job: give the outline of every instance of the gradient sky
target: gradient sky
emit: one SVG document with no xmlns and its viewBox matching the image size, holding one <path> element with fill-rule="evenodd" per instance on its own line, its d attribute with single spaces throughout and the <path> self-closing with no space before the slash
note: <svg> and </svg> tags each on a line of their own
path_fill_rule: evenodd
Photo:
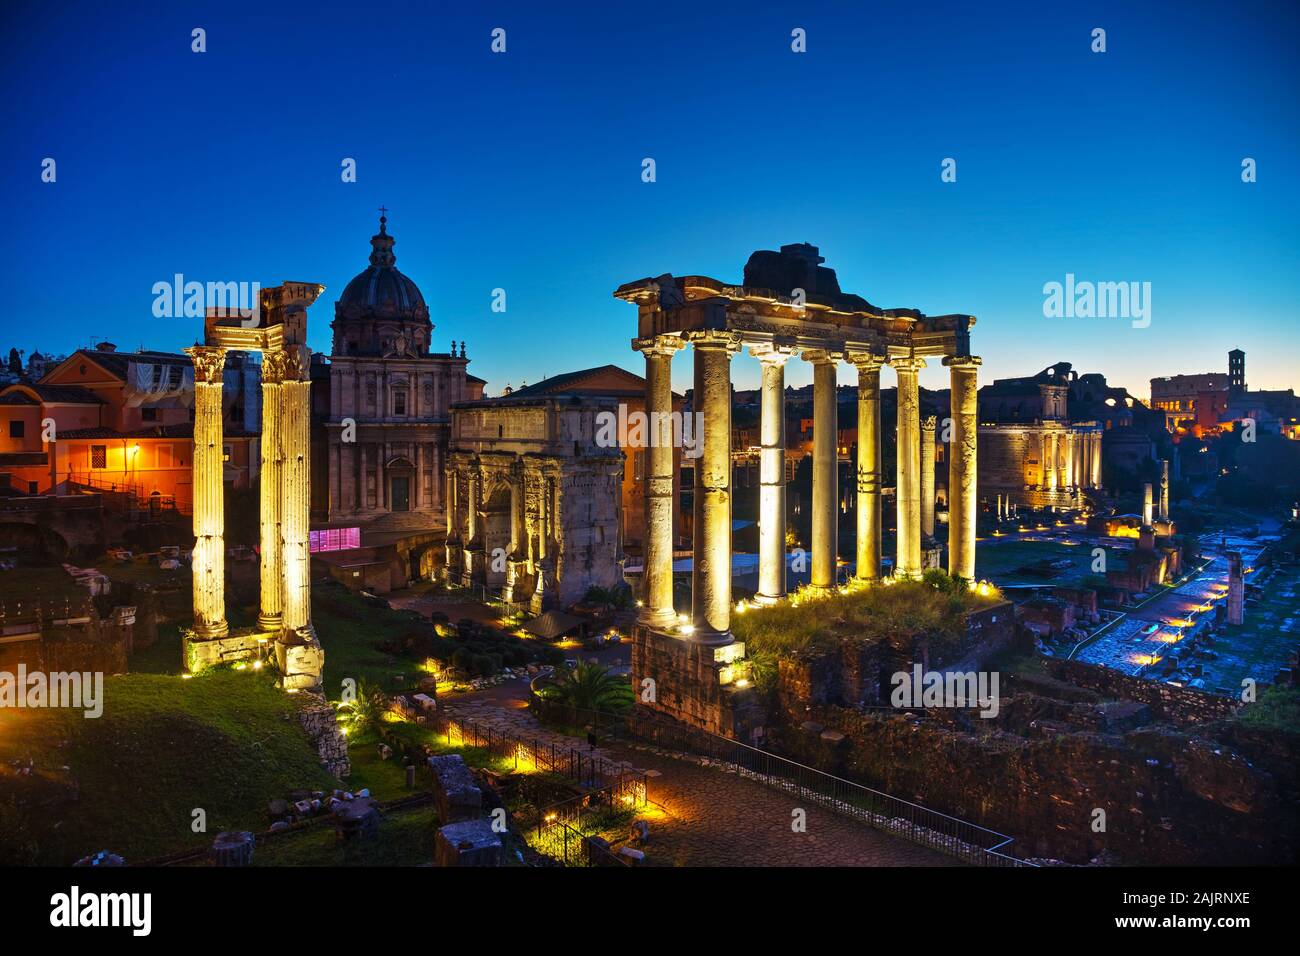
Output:
<svg viewBox="0 0 1300 956">
<path fill-rule="evenodd" d="M 0 194 L 6 227 L 0 232 L 1 348 L 64 352 L 104 337 L 124 348 L 176 349 L 194 341 L 198 321 L 153 318 L 151 285 L 178 272 L 201 281 L 318 280 L 328 288 L 311 315 L 311 346 L 328 352 L 334 299 L 366 262 L 379 204 L 387 204 L 399 268 L 419 284 L 433 313 L 435 350 L 464 339 L 474 372 L 499 388 L 607 361 L 644 370 L 630 346 L 636 310 L 610 296 L 619 283 L 668 271 L 738 281 L 750 251 L 803 241 L 817 244 L 845 288 L 880 306 L 976 314 L 973 350 L 985 358 L 983 379 L 1029 374 L 1062 359 L 1146 396 L 1150 376 L 1225 369 L 1228 349 L 1245 348 L 1250 387 L 1300 388 L 1300 114 L 1300 6 L 1294 3 L 1018 3 L 963 6 L 894 0 L 874 3 L 716 4 L 5 3 L 0 11 Z M 1139 330 L 1123 319 L 1044 319 L 1042 286 L 1069 273 L 1081 279 L 1152 283 L 1152 325 Z M 735 361 L 737 386 L 757 384 L 757 361 Z M 489 52 L 491 29 L 507 29 L 507 54 Z M 1241 183 L 1242 157 L 1257 159 L 1259 182 Z M 358 183 L 340 182 L 342 158 L 358 160 Z M 58 183 L 40 182 L 42 158 L 57 159 Z M 1108 53 L 1090 52 L 1092 28 L 1106 28 Z M 191 53 L 190 30 L 207 29 L 207 53 Z M 807 30 L 808 53 L 790 52 L 793 28 Z M 793 362 L 788 383 L 811 382 L 811 367 Z M 957 183 L 940 182 L 943 158 L 957 159 Z M 490 311 L 493 288 L 507 289 L 508 312 Z M 641 182 L 642 158 L 656 159 L 658 182 Z M 945 369 L 925 370 L 923 386 L 945 387 Z M 678 358 L 674 385 L 689 386 L 690 362 Z"/>
</svg>

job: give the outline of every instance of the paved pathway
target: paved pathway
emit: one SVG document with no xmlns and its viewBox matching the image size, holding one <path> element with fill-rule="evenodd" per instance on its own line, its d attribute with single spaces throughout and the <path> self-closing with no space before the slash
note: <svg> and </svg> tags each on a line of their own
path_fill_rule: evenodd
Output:
<svg viewBox="0 0 1300 956">
<path fill-rule="evenodd" d="M 619 741 L 604 740 L 592 754 L 649 774 L 648 796 L 655 805 L 646 814 L 651 830 L 651 842 L 646 848 L 648 866 L 940 866 L 961 864 L 950 857 L 889 835 L 812 803 L 737 775 Z M 502 709 L 499 699 L 461 699 L 443 704 L 452 715 L 474 719 L 520 737 L 587 750 L 585 743 L 541 726 L 526 710 Z M 797 834 L 792 827 L 794 809 L 805 810 L 805 831 Z"/>
</svg>

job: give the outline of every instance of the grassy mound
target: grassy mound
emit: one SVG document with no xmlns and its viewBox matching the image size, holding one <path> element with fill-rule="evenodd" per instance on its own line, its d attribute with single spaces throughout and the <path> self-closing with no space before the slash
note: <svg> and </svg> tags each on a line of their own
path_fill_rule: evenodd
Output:
<svg viewBox="0 0 1300 956">
<path fill-rule="evenodd" d="M 970 612 L 1002 601 L 1000 593 L 990 587 L 985 594 L 970 591 L 941 572 L 929 572 L 925 580 L 878 585 L 813 597 L 802 591 L 787 602 L 771 607 L 750 608 L 732 617 L 732 630 L 737 639 L 745 642 L 747 654 L 765 656 L 785 656 L 805 650 L 820 650 L 845 641 L 874 642 L 898 633 L 924 634 L 936 643 L 959 642 L 966 632 L 965 618 Z"/>
<path fill-rule="evenodd" d="M 0 861 L 66 864 L 89 852 L 107 848 L 135 862 L 208 843 L 220 829 L 264 829 L 267 801 L 296 789 L 327 789 L 337 784 L 319 765 L 317 755 L 295 714 L 306 700 L 280 692 L 267 674 L 219 669 L 190 680 L 155 674 L 128 674 L 105 679 L 103 715 L 89 720 L 76 710 L 0 710 Z M 57 780 L 56 799 L 34 800 L 34 777 Z M 206 811 L 206 833 L 194 833 L 192 825 L 196 808 Z M 20 776 L 14 771 L 32 761 L 33 773 Z"/>
</svg>

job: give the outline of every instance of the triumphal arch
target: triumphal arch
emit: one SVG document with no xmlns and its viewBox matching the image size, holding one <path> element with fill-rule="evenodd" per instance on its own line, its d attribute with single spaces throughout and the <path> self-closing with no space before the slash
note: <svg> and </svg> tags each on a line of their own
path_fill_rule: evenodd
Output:
<svg viewBox="0 0 1300 956">
<path fill-rule="evenodd" d="M 642 612 L 634 641 L 633 686 L 654 688 L 650 707 L 717 733 L 733 734 L 735 726 L 743 648 L 732 639 L 731 359 L 744 348 L 761 363 L 759 566 L 758 603 L 775 603 L 786 597 L 785 416 L 784 365 L 795 356 L 813 365 L 813 512 L 810 556 L 812 589 L 828 591 L 838 586 L 836 372 L 840 362 L 852 363 L 858 373 L 857 538 L 855 578 L 867 583 L 878 579 L 882 567 L 880 375 L 886 364 L 897 374 L 897 548 L 893 574 L 910 579 L 922 572 L 923 478 L 918 372 L 935 360 L 950 369 L 951 426 L 948 450 L 949 572 L 970 581 L 974 576 L 976 524 L 977 358 L 969 350 L 974 316 L 960 314 L 930 316 L 911 308 L 880 309 L 861 297 L 843 292 L 815 246 L 798 244 L 752 254 L 740 286 L 699 275 L 646 278 L 624 284 L 613 294 L 638 307 L 638 333 L 631 346 L 646 357 L 646 407 L 655 430 L 647 448 L 645 557 Z M 703 451 L 695 466 L 692 607 L 689 621 L 680 621 L 673 605 L 671 362 L 675 353 L 693 347 L 695 411 L 703 413 Z"/>
<path fill-rule="evenodd" d="M 258 309 L 249 316 L 210 310 L 205 320 L 204 344 L 185 349 L 195 368 L 195 416 L 192 460 L 194 548 L 192 558 L 193 590 L 193 627 L 185 642 L 186 665 L 190 672 L 223 662 L 269 659 L 279 671 L 282 684 L 288 690 L 319 689 L 325 658 L 310 619 L 309 528 L 310 482 L 310 351 L 306 343 L 307 309 L 325 288 L 317 283 L 290 282 L 260 291 Z M 226 352 L 261 352 L 260 597 L 257 626 L 232 632 L 225 617 L 225 573 L 222 384 Z"/>
</svg>

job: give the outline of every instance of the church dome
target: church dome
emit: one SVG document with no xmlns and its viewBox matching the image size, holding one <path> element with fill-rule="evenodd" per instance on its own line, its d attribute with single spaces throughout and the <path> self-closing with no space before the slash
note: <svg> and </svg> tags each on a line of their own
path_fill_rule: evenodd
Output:
<svg viewBox="0 0 1300 956">
<path fill-rule="evenodd" d="M 423 296 L 414 282 L 394 267 L 396 258 L 393 252 L 394 237 L 386 233 L 386 217 L 381 216 L 379 233 L 371 238 L 372 252 L 369 258 L 370 266 L 351 280 L 345 288 L 336 306 L 336 311 L 368 313 L 378 316 L 410 317 L 427 317 L 427 310 Z"/>
<path fill-rule="evenodd" d="M 335 306 L 335 354 L 388 354 L 398 342 L 401 348 L 410 348 L 418 354 L 425 354 L 432 329 L 425 300 L 417 285 L 395 267 L 394 237 L 386 231 L 386 216 L 381 214 L 379 232 L 371 238 L 372 251 L 369 258 L 370 265 L 347 284 Z"/>
</svg>

